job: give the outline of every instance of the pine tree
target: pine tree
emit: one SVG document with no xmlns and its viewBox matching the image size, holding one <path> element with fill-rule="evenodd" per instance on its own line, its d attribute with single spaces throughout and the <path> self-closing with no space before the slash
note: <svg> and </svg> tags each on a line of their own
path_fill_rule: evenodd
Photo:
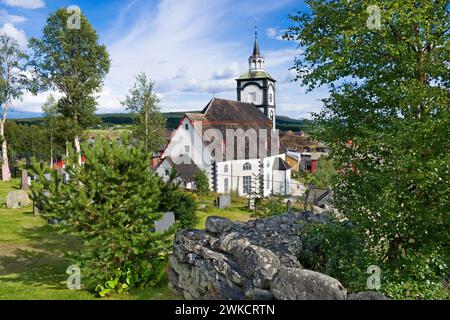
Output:
<svg viewBox="0 0 450 320">
<path fill-rule="evenodd" d="M 161 197 L 160 178 L 150 170 L 149 155 L 139 148 L 129 148 L 104 141 L 100 141 L 90 148 L 84 148 L 86 163 L 81 166 L 77 165 L 76 154 L 68 163 L 66 170 L 70 177 L 67 184 L 61 184 L 55 174 L 50 182 L 44 182 L 44 186 L 33 186 L 33 200 L 40 202 L 40 208 L 44 217 L 64 220 L 63 228 L 68 232 L 78 235 L 83 241 L 85 245 L 75 257 L 76 262 L 81 265 L 88 289 L 95 290 L 102 296 L 111 292 L 158 285 L 165 273 L 165 266 L 171 244 L 174 227 L 163 233 L 156 233 L 154 222 L 161 219 L 162 214 L 159 210 Z M 30 170 L 41 176 L 46 169 Z"/>
</svg>

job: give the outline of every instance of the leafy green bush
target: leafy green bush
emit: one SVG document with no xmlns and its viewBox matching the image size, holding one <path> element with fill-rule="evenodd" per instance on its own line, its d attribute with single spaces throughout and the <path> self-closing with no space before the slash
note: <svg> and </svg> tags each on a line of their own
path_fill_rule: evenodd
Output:
<svg viewBox="0 0 450 320">
<path fill-rule="evenodd" d="M 207 176 L 204 171 L 200 171 L 195 177 L 195 184 L 196 192 L 201 195 L 207 195 L 211 192 L 209 184 L 209 180 Z"/>
<path fill-rule="evenodd" d="M 251 216 L 257 218 L 262 218 L 282 214 L 287 212 L 287 206 L 284 201 L 284 197 L 280 196 L 274 196 L 262 199 L 257 197 L 255 205 L 255 210 L 252 211 Z"/>
<path fill-rule="evenodd" d="M 197 204 L 196 195 L 179 190 L 179 183 L 175 183 L 178 174 L 174 171 L 172 171 L 167 182 L 161 180 L 160 183 L 161 194 L 159 210 L 165 212 L 174 212 L 179 228 L 183 229 L 192 228 L 198 223 L 199 219 L 197 215 Z"/>
<path fill-rule="evenodd" d="M 38 174 L 41 182 L 33 185 L 33 199 L 42 202 L 42 214 L 46 217 L 54 217 L 66 221 L 62 226 L 65 231 L 78 235 L 85 243 L 81 251 L 71 254 L 72 259 L 81 267 L 83 285 L 91 291 L 95 290 L 101 296 L 114 292 L 123 292 L 131 289 L 158 285 L 163 279 L 175 227 L 163 233 L 154 232 L 154 223 L 163 216 L 159 209 L 161 195 L 160 178 L 150 171 L 148 154 L 137 148 L 131 149 L 121 146 L 104 142 L 97 142 L 93 148 L 85 148 L 86 163 L 81 166 L 67 165 L 66 170 L 71 176 L 67 184 L 59 183 L 60 179 L 53 173 L 50 183 L 42 177 L 44 170 L 35 164 L 33 171 Z M 47 196 L 43 190 L 48 189 Z"/>
<path fill-rule="evenodd" d="M 379 291 L 394 299 L 450 299 L 449 294 L 443 288 L 443 280 L 449 269 L 448 256 L 435 254 L 427 255 L 420 255 L 412 253 L 397 258 L 395 262 L 390 261 L 377 250 L 367 250 L 362 244 L 354 226 L 348 221 L 337 221 L 333 216 L 329 215 L 324 223 L 306 224 L 301 235 L 303 241 L 304 249 L 299 257 L 300 262 L 306 268 L 327 274 L 340 280 L 349 292 L 366 291 L 366 285 L 368 276 L 367 269 L 370 265 L 375 265 L 381 268 L 381 287 Z"/>
<path fill-rule="evenodd" d="M 339 279 L 345 287 L 351 291 L 360 291 L 365 288 L 366 280 L 368 276 L 365 272 L 370 263 L 370 256 L 364 250 L 350 223 L 346 222 L 340 222 L 330 215 L 327 215 L 324 223 L 305 224 L 301 236 L 303 240 L 304 249 L 299 259 L 301 263 L 305 268 L 317 271 Z"/>
<path fill-rule="evenodd" d="M 174 212 L 176 220 L 179 221 L 179 228 L 184 229 L 193 228 L 198 223 L 199 219 L 197 215 L 197 205 L 195 201 L 191 195 L 181 191 L 175 191 L 170 195 L 166 197 L 170 199 L 170 204 L 165 210 Z"/>
</svg>

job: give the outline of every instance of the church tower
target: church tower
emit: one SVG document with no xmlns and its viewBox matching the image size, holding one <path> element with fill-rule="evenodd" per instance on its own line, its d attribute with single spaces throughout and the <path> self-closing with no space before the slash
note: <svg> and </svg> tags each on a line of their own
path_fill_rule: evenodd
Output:
<svg viewBox="0 0 450 320">
<path fill-rule="evenodd" d="M 276 106 L 275 92 L 275 85 L 276 81 L 264 69 L 265 60 L 262 56 L 259 48 L 257 28 L 255 23 L 255 36 L 253 52 L 249 59 L 249 71 L 243 74 L 237 79 L 237 100 L 243 102 L 252 103 L 272 121 L 274 130 L 275 128 Z"/>
</svg>

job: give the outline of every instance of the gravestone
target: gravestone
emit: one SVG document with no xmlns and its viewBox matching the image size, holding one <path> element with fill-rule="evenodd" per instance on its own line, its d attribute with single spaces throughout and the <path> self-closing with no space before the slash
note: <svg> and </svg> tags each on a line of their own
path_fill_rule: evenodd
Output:
<svg viewBox="0 0 450 320">
<path fill-rule="evenodd" d="M 69 180 L 69 176 L 67 172 L 63 171 L 62 171 L 61 175 L 63 183 L 66 184 L 67 184 Z"/>
<path fill-rule="evenodd" d="M 217 198 L 217 207 L 219 207 L 221 209 L 225 209 L 230 207 L 231 205 L 231 199 L 230 195 L 222 195 Z"/>
<path fill-rule="evenodd" d="M 29 184 L 28 174 L 27 170 L 22 170 L 21 175 L 21 181 L 20 186 L 21 184 L 21 190 L 26 191 L 24 192 L 29 191 Z"/>
<path fill-rule="evenodd" d="M 287 212 L 290 213 L 291 209 L 291 207 L 292 203 L 290 199 L 289 199 L 286 204 L 287 204 Z"/>
<path fill-rule="evenodd" d="M 21 190 L 16 190 L 18 191 L 13 191 L 9 192 L 6 198 L 6 204 L 7 208 L 18 208 L 26 206 L 30 204 L 30 200 L 27 193 Z"/>
<path fill-rule="evenodd" d="M 175 225 L 175 216 L 173 212 L 166 212 L 163 216 L 161 220 L 155 222 L 155 232 L 164 232 L 168 230 L 174 223 Z"/>
</svg>

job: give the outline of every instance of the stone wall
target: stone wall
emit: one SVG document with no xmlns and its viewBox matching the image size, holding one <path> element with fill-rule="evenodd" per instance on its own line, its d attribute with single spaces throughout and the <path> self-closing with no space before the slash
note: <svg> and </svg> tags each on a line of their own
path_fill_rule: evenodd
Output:
<svg viewBox="0 0 450 320">
<path fill-rule="evenodd" d="M 313 299 L 347 299 L 347 291 L 338 280 L 316 272 L 303 269 L 297 258 L 302 249 L 302 242 L 298 233 L 306 223 L 321 220 L 320 216 L 309 212 L 299 214 L 288 214 L 247 222 L 233 222 L 225 218 L 209 217 L 206 222 L 206 230 L 184 230 L 177 233 L 172 254 L 169 259 L 169 285 L 172 290 L 182 295 L 187 299 L 254 299 L 261 300 L 280 299 L 284 300 Z"/>
</svg>

